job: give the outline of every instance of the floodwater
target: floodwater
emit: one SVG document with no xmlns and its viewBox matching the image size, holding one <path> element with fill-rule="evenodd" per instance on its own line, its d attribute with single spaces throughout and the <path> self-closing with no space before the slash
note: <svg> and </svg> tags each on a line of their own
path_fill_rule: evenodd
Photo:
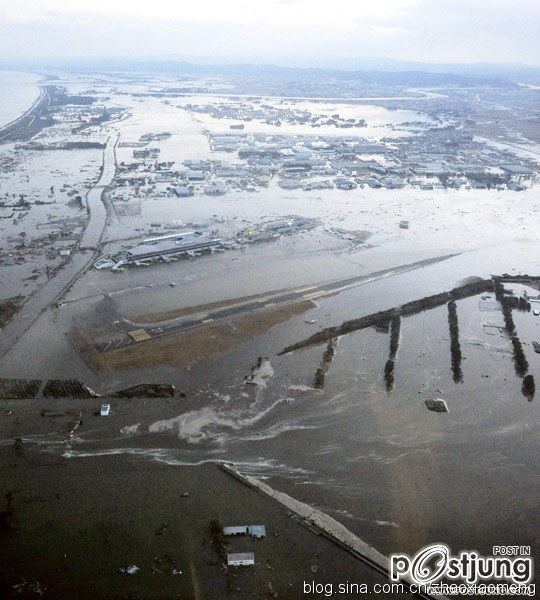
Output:
<svg viewBox="0 0 540 600">
<path fill-rule="evenodd" d="M 515 373 L 508 339 L 485 330 L 483 324 L 501 325 L 501 312 L 481 310 L 478 297 L 457 301 L 463 363 L 463 383 L 453 382 L 446 306 L 402 319 L 400 346 L 396 360 L 394 390 L 387 392 L 383 376 L 389 348 L 389 335 L 373 329 L 352 333 L 339 339 L 322 389 L 314 389 L 314 378 L 323 358 L 326 344 L 278 357 L 284 346 L 309 336 L 317 329 L 452 287 L 466 267 L 471 268 L 470 257 L 461 256 L 418 270 L 368 283 L 317 303 L 314 308 L 221 357 L 202 362 L 182 371 L 164 364 L 134 371 L 95 374 L 85 371 L 77 357 L 58 347 L 63 335 L 57 323 L 39 332 L 56 351 L 48 364 L 56 375 L 85 377 L 93 385 L 100 383 L 111 389 L 140 381 L 170 381 L 189 394 L 181 411 L 151 403 L 116 415 L 107 432 L 84 431 L 73 448 L 73 455 L 128 453 L 173 464 L 196 464 L 210 460 L 235 461 L 245 471 L 264 478 L 293 496 L 319 506 L 384 552 L 412 551 L 429 542 L 443 541 L 455 548 L 474 548 L 487 553 L 494 539 L 503 543 L 534 544 L 537 482 L 534 475 L 538 457 L 538 397 L 530 401 L 521 393 L 521 380 Z M 540 319 L 531 313 L 517 313 L 516 324 L 535 380 L 540 377 L 539 358 L 532 350 L 531 340 L 540 339 Z M 491 272 L 497 259 L 504 268 L 504 250 L 498 256 L 478 255 L 477 275 Z M 445 397 L 451 411 L 447 415 L 427 411 L 425 399 Z M 258 385 L 244 384 L 259 356 L 268 356 L 264 369 L 254 378 Z M 33 374 L 37 376 L 41 350 L 36 346 Z"/>
<path fill-rule="evenodd" d="M 4 376 L 78 378 L 103 392 L 143 381 L 169 381 L 189 395 L 181 409 L 154 401 L 115 415 L 102 430 L 81 431 L 70 455 L 128 453 L 173 464 L 196 464 L 210 460 L 236 461 L 241 469 L 269 479 L 278 488 L 329 513 L 382 551 L 414 551 L 428 542 L 444 541 L 455 550 L 473 548 L 489 554 L 492 544 L 533 545 L 536 530 L 538 483 L 534 476 L 538 458 L 538 396 L 531 401 L 523 396 L 506 338 L 486 333 L 485 325 L 501 323 L 500 311 L 482 311 L 477 297 L 457 302 L 463 358 L 463 383 L 453 382 L 446 306 L 403 319 L 392 390 L 387 392 L 383 376 L 389 348 L 389 334 L 369 329 L 339 338 L 321 390 L 313 385 L 327 345 L 278 356 L 283 347 L 308 337 L 319 329 L 449 289 L 471 275 L 488 276 L 492 273 L 540 272 L 538 253 L 538 194 L 535 188 L 522 192 L 417 190 L 283 191 L 274 186 L 257 193 L 237 192 L 216 199 L 198 195 L 188 199 L 139 198 L 140 214 L 110 219 L 105 236 L 109 242 L 138 234 L 153 221 L 172 223 L 223 216 L 239 222 L 292 213 L 322 219 L 316 232 L 271 245 L 118 274 L 89 270 L 66 295 L 66 304 L 41 316 L 6 358 L 1 372 Z M 109 372 L 93 372 L 69 343 L 68 332 L 94 310 L 105 293 L 118 293 L 122 310 L 130 316 L 192 305 L 363 274 L 453 252 L 460 255 L 430 266 L 375 280 L 316 302 L 313 308 L 256 336 L 225 354 L 181 369 L 171 364 L 156 364 L 143 368 Z M 200 123 L 185 111 L 155 98 L 133 101 L 126 97 L 113 97 L 113 102 L 130 107 L 131 117 L 116 125 L 123 141 L 135 141 L 146 131 L 171 131 L 173 136 L 161 144 L 163 161 L 212 156 Z M 369 247 L 347 251 L 323 243 L 325 226 L 372 231 Z M 532 340 L 540 340 L 540 318 L 519 313 L 516 322 L 533 375 L 540 380 L 539 356 L 532 351 Z M 428 412 L 424 400 L 439 396 L 448 400 L 449 414 Z M 260 356 L 268 358 L 252 384 L 244 383 Z M 118 146 L 117 161 L 130 160 L 133 149 Z M 401 218 L 412 221 L 409 231 L 397 228 Z"/>
<path fill-rule="evenodd" d="M 7 124 L 17 118 L 28 109 L 31 105 L 39 96 L 39 91 L 38 84 L 41 78 L 36 74 L 7 71 L 0 70 L 0 126 Z"/>
</svg>

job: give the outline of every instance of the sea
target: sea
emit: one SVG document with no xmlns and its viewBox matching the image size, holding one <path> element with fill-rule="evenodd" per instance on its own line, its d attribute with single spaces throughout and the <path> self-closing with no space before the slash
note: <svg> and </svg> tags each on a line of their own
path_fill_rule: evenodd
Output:
<svg viewBox="0 0 540 600">
<path fill-rule="evenodd" d="M 0 70 L 0 126 L 7 124 L 17 118 L 28 109 L 31 105 L 39 96 L 39 89 L 38 85 L 40 78 L 38 74 L 9 71 L 4 71 Z"/>
</svg>

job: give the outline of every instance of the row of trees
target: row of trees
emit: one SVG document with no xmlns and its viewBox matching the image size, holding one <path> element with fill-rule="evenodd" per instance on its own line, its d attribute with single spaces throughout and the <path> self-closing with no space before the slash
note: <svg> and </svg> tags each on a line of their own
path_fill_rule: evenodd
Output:
<svg viewBox="0 0 540 600">
<path fill-rule="evenodd" d="M 389 356 L 385 365 L 384 374 L 385 382 L 387 391 L 391 391 L 393 389 L 394 379 L 394 372 L 395 360 L 399 347 L 401 324 L 401 314 L 394 314 L 390 322 L 390 339 Z"/>
<path fill-rule="evenodd" d="M 459 337 L 459 328 L 456 301 L 452 299 L 448 304 L 448 319 L 450 336 L 451 364 L 454 382 L 458 383 L 463 381 L 463 376 L 461 364 L 462 359 L 462 355 Z"/>
<path fill-rule="evenodd" d="M 531 400 L 535 392 L 535 384 L 533 375 L 527 375 L 529 369 L 529 365 L 524 352 L 522 344 L 517 334 L 515 324 L 512 313 L 512 309 L 527 311 L 531 311 L 531 304 L 524 298 L 520 297 L 518 298 L 505 292 L 504 286 L 500 279 L 497 279 L 494 286 L 496 297 L 500 304 L 506 329 L 510 337 L 513 348 L 513 356 L 516 373 L 523 378 L 522 393 Z"/>
<path fill-rule="evenodd" d="M 333 360 L 337 343 L 337 339 L 332 339 L 328 344 L 323 355 L 321 363 L 315 374 L 313 386 L 316 389 L 323 389 L 327 372 L 329 367 Z"/>
</svg>

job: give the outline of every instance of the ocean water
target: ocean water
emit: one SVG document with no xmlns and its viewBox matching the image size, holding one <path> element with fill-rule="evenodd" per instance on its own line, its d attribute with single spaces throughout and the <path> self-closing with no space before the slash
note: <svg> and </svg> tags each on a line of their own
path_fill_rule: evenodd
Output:
<svg viewBox="0 0 540 600">
<path fill-rule="evenodd" d="M 38 83 L 40 79 L 39 75 L 35 74 L 0 70 L 0 127 L 12 121 L 21 115 L 36 99 L 39 95 Z"/>
</svg>

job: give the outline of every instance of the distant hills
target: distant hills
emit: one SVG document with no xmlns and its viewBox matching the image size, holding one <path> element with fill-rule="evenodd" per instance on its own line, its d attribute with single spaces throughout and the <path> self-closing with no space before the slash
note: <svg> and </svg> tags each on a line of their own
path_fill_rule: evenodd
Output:
<svg viewBox="0 0 540 600">
<path fill-rule="evenodd" d="M 313 61 L 319 66 L 291 66 L 264 64 L 215 64 L 174 59 L 149 59 L 99 58 L 101 59 L 53 60 L 5 60 L 0 62 L 0 67 L 5 69 L 60 70 L 71 72 L 133 72 L 157 73 L 184 76 L 229 76 L 311 80 L 323 78 L 377 85 L 419 86 L 426 87 L 450 86 L 471 87 L 478 86 L 513 87 L 522 82 L 540 82 L 540 68 L 523 65 L 509 65 L 486 63 L 473 64 L 417 63 L 388 59 L 324 59 L 322 63 L 330 63 L 336 66 L 321 66 L 321 59 Z"/>
</svg>

